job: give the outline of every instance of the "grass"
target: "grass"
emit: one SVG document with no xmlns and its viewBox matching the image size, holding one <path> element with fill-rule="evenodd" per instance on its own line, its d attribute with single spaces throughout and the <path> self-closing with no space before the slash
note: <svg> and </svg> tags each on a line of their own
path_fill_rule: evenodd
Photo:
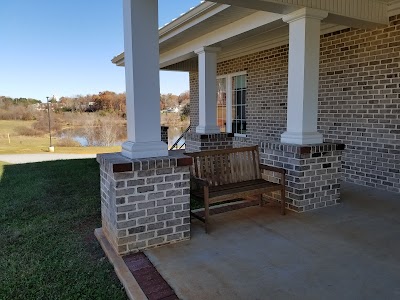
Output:
<svg viewBox="0 0 400 300">
<path fill-rule="evenodd" d="M 99 183 L 99 167 L 94 159 L 84 160 L 56 161 L 21 165 L 8 165 L 0 163 L 0 299 L 126 299 L 126 295 L 114 273 L 113 269 L 104 255 L 93 233 L 94 229 L 101 226 Z"/>
<path fill-rule="evenodd" d="M 21 136 L 16 133 L 16 128 L 21 126 L 30 127 L 34 121 L 16 121 L 0 120 L 0 154 L 24 154 L 48 152 L 49 140 L 48 135 L 30 137 L 28 136 Z M 92 154 L 122 151 L 120 146 L 116 146 L 114 147 L 56 147 L 56 153 Z M 8 138 L 8 134 L 10 134 L 10 144 Z M 53 142 L 57 142 L 55 138 Z"/>
<path fill-rule="evenodd" d="M 5 165 L 8 165 L 8 163 L 1 161 L 0 162 L 0 180 L 3 174 L 4 168 Z"/>
</svg>

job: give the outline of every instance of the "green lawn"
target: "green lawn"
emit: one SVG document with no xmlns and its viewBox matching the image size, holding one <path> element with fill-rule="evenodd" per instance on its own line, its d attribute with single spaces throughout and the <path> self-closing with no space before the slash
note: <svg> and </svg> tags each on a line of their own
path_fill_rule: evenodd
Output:
<svg viewBox="0 0 400 300">
<path fill-rule="evenodd" d="M 7 165 L 0 162 L 0 299 L 126 299 L 126 295 L 93 234 L 94 229 L 101 226 L 99 183 L 99 168 L 97 162 L 93 160 L 77 160 L 36 163 L 23 165 Z"/>
</svg>

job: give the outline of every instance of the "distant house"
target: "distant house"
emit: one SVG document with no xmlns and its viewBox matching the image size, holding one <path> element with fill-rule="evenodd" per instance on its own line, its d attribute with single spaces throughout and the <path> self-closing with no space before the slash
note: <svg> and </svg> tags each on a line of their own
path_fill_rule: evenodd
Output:
<svg viewBox="0 0 400 300">
<path fill-rule="evenodd" d="M 48 107 L 48 104 L 46 103 L 37 103 L 32 105 L 36 110 L 41 111 L 47 111 Z M 51 103 L 51 107 L 50 105 L 52 111 L 57 110 L 55 109 L 60 109 L 64 107 L 64 104 L 62 103 Z"/>
</svg>

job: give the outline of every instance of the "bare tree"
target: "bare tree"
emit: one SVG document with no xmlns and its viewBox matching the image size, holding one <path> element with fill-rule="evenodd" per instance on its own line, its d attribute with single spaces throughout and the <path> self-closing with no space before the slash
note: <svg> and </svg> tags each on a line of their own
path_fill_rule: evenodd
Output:
<svg viewBox="0 0 400 300">
<path fill-rule="evenodd" d="M 98 122 L 94 115 L 88 115 L 84 126 L 84 133 L 88 143 L 88 146 L 95 146 L 97 138 L 96 135 L 96 127 L 98 126 Z"/>
<path fill-rule="evenodd" d="M 119 129 L 118 122 L 115 117 L 105 117 L 107 118 L 103 118 L 100 122 L 99 139 L 99 140 L 103 147 L 104 146 L 114 146 L 118 139 L 118 133 Z"/>
</svg>

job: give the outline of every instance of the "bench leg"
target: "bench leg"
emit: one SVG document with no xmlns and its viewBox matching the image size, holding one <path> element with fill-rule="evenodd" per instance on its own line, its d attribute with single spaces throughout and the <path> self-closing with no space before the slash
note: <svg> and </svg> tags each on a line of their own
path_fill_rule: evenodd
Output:
<svg viewBox="0 0 400 300">
<path fill-rule="evenodd" d="M 283 173 L 281 179 L 281 213 L 283 215 L 285 215 L 286 203 L 286 175 L 287 174 Z"/>
<path fill-rule="evenodd" d="M 205 227 L 205 231 L 208 235 L 209 231 L 209 219 L 210 215 L 209 206 L 209 189 L 208 187 L 204 187 L 204 205 L 205 211 L 204 209 L 205 215 L 204 213 Z"/>
<path fill-rule="evenodd" d="M 285 212 L 286 204 L 286 193 L 285 188 L 284 186 L 281 190 L 281 214 L 284 215 L 285 215 L 286 211 Z"/>
</svg>

